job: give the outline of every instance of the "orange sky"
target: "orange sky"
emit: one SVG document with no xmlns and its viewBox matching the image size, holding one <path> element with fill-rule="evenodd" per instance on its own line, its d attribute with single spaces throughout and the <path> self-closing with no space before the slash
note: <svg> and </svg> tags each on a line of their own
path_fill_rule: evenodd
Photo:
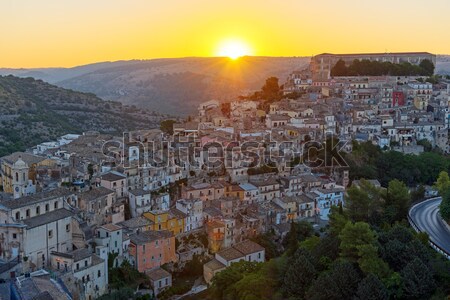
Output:
<svg viewBox="0 0 450 300">
<path fill-rule="evenodd" d="M 216 56 L 220 51 L 219 46 L 225 40 L 239 40 L 246 44 L 251 55 L 275 56 L 308 56 L 324 52 L 343 53 L 347 52 L 426 51 L 437 53 L 450 53 L 450 23 L 447 16 L 450 9 L 450 2 L 446 0 L 286 0 L 282 1 L 266 0 L 230 0 L 224 1 L 194 0 L 0 0 L 0 67 L 66 67 L 102 61 L 193 56 Z"/>
</svg>

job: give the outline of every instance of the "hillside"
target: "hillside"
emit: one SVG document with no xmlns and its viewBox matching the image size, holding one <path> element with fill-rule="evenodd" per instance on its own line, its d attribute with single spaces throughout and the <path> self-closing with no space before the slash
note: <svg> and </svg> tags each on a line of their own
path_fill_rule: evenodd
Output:
<svg viewBox="0 0 450 300">
<path fill-rule="evenodd" d="M 115 101 L 125 104 L 176 115 L 183 115 L 194 114 L 199 103 L 213 99 L 217 99 L 222 101 L 231 100 L 240 95 L 249 93 L 259 89 L 268 77 L 275 76 L 280 79 L 280 83 L 284 82 L 288 74 L 295 70 L 301 70 L 308 66 L 310 57 L 243 57 L 235 61 L 225 58 L 216 57 L 204 58 L 189 57 L 185 58 L 121 61 L 111 62 L 104 62 L 68 68 L 10 69 L 0 69 L 0 75 L 11 74 L 20 77 L 31 77 L 43 80 L 61 87 L 72 89 L 77 91 L 93 93 L 103 99 Z M 450 61 L 449 56 L 443 55 L 437 55 L 436 73 L 443 74 L 450 74 Z"/>
<path fill-rule="evenodd" d="M 72 68 L 44 69 L 0 69 L 0 74 L 11 74 L 22 77 L 29 76 L 47 81 L 62 87 L 84 92 L 94 93 L 103 99 L 118 101 L 124 104 L 134 105 L 164 113 L 185 115 L 194 113 L 198 104 L 212 99 L 229 100 L 239 96 L 259 89 L 268 77 L 277 76 L 282 84 L 290 72 L 305 68 L 311 59 L 307 57 L 243 57 L 235 61 L 225 58 L 212 57 L 208 58 L 191 58 L 140 60 L 100 63 Z"/>
<path fill-rule="evenodd" d="M 0 156 L 32 146 L 42 142 L 53 140 L 57 137 L 69 133 L 82 133 L 83 131 L 94 130 L 102 132 L 119 133 L 123 131 L 158 127 L 161 120 L 168 117 L 157 113 L 125 106 L 118 102 L 104 101 L 93 94 L 77 92 L 54 86 L 39 80 L 10 76 L 0 77 Z"/>
</svg>

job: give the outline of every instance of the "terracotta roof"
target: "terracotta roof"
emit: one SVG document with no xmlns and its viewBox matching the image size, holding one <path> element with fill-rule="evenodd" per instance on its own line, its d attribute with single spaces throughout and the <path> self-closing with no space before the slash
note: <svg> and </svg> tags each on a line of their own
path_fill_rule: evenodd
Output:
<svg viewBox="0 0 450 300">
<path fill-rule="evenodd" d="M 159 268 L 149 271 L 146 273 L 149 278 L 153 281 L 155 281 L 169 277 L 171 277 L 171 274 L 167 271 L 161 268 Z"/>
<path fill-rule="evenodd" d="M 213 271 L 224 269 L 227 267 L 224 265 L 216 259 L 215 258 L 213 259 L 205 264 L 204 263 L 204 267 L 208 268 Z"/>
<path fill-rule="evenodd" d="M 237 250 L 241 253 L 245 255 L 251 254 L 254 253 L 265 250 L 265 248 L 258 244 L 250 240 L 245 240 L 245 241 L 238 243 L 233 246 L 233 248 Z"/>
<path fill-rule="evenodd" d="M 111 223 L 107 224 L 106 224 L 100 227 L 106 230 L 111 232 L 112 231 L 116 231 L 122 229 L 122 227 L 116 225 Z"/>
<path fill-rule="evenodd" d="M 227 261 L 233 260 L 241 258 L 244 258 L 244 254 L 232 247 L 230 248 L 228 248 L 220 251 L 216 254 L 222 257 Z"/>
</svg>

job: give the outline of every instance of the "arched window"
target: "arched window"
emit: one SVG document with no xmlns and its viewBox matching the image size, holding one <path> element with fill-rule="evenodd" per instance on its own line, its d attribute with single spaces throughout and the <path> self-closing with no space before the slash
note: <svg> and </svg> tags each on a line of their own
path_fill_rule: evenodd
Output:
<svg viewBox="0 0 450 300">
<path fill-rule="evenodd" d="M 20 212 L 16 212 L 15 216 L 16 220 L 20 220 Z"/>
<path fill-rule="evenodd" d="M 20 181 L 19 180 L 19 174 L 17 171 L 15 174 L 16 182 Z"/>
</svg>

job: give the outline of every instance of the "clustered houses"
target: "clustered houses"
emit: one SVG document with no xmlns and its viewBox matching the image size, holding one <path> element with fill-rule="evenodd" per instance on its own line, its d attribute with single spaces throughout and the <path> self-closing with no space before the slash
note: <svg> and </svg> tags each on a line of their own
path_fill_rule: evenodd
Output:
<svg viewBox="0 0 450 300">
<path fill-rule="evenodd" d="M 448 132 L 450 116 L 450 88 L 445 84 L 429 84 L 420 77 L 389 76 L 329 77 L 329 65 L 333 56 L 314 57 L 310 69 L 292 72 L 284 86 L 285 99 L 267 103 L 249 100 L 241 100 L 224 103 L 214 100 L 200 104 L 198 115 L 173 125 L 173 135 L 154 129 L 129 133 L 126 139 L 92 132 L 62 137 L 60 141 L 40 145 L 31 151 L 16 153 L 0 158 L 2 192 L 0 196 L 0 258 L 8 264 L 0 268 L 0 278 L 7 278 L 43 270 L 58 273 L 71 293 L 85 299 L 97 297 L 108 290 L 107 258 L 109 254 L 116 253 L 115 268 L 127 259 L 137 270 L 148 275 L 156 294 L 172 284 L 172 277 L 161 266 L 181 266 L 195 254 L 215 255 L 204 267 L 204 277 L 208 283 L 215 273 L 240 260 L 264 261 L 264 248 L 248 240 L 271 229 L 280 238 L 289 231 L 289 223 L 301 220 L 313 222 L 327 221 L 331 206 L 345 205 L 345 190 L 349 183 L 348 167 L 337 164 L 310 163 L 306 146 L 321 147 L 333 136 L 341 141 L 369 141 L 383 148 L 412 153 L 423 151 L 423 139 L 448 154 Z M 194 250 L 188 241 L 193 236 L 201 237 L 203 243 Z M 409 56 L 405 54 L 391 59 L 423 59 L 426 55 Z M 341 151 L 352 151 L 351 143 L 347 143 Z M 295 91 L 296 99 L 288 99 Z"/>
</svg>

